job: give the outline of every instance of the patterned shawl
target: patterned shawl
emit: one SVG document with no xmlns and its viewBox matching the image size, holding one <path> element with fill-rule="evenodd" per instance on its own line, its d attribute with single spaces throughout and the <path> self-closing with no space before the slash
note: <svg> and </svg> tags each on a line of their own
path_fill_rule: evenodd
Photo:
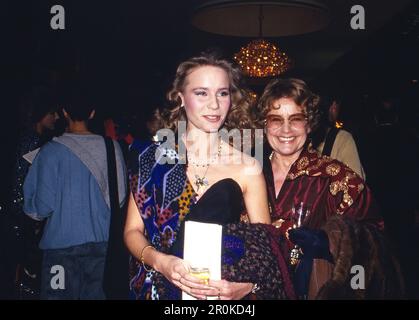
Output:
<svg viewBox="0 0 419 320">
<path fill-rule="evenodd" d="M 306 145 L 299 157 L 291 166 L 280 192 L 276 196 L 271 165 L 269 158 L 265 156 L 264 167 L 264 173 L 267 185 L 271 209 L 271 215 L 273 220 L 279 219 L 290 220 L 292 212 L 292 207 L 302 203 L 312 211 L 307 219 L 306 225 L 313 228 L 319 228 L 324 225 L 328 218 L 337 214 L 351 218 L 356 221 L 368 222 L 383 229 L 382 217 L 378 214 L 378 208 L 370 190 L 361 177 L 347 166 L 339 161 L 326 156 L 320 157 L 310 145 Z M 288 224 L 283 224 L 286 228 Z"/>
</svg>

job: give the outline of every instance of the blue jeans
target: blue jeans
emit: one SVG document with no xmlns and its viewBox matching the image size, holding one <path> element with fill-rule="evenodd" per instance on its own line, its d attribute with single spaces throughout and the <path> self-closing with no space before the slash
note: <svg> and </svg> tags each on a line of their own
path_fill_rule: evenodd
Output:
<svg viewBox="0 0 419 320">
<path fill-rule="evenodd" d="M 52 249 L 44 250 L 41 278 L 41 299 L 66 299 L 64 300 L 83 299 L 93 300 L 106 298 L 103 290 L 103 277 L 107 247 L 107 242 L 100 242 L 98 243 L 88 243 L 67 248 L 61 249 Z"/>
</svg>

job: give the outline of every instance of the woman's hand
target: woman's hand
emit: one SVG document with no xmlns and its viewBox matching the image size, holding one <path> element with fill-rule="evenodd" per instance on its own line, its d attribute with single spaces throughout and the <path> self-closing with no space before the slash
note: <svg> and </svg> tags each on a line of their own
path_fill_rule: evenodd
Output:
<svg viewBox="0 0 419 320">
<path fill-rule="evenodd" d="M 239 300 L 241 299 L 250 293 L 254 285 L 251 283 L 232 282 L 225 280 L 209 280 L 209 286 L 211 289 L 204 291 L 192 289 L 192 293 L 201 295 L 204 294 L 208 296 L 214 297 L 221 300 Z"/>
<path fill-rule="evenodd" d="M 156 266 L 156 270 L 165 276 L 167 279 L 181 290 L 198 299 L 206 299 L 209 294 L 210 288 L 206 285 L 204 280 L 200 279 L 189 274 L 190 267 L 186 261 L 175 256 L 169 255 L 163 255 L 159 260 L 158 266 Z"/>
<path fill-rule="evenodd" d="M 158 266 L 156 266 L 156 270 L 161 273 L 171 282 L 181 290 L 198 299 L 204 300 L 208 297 L 213 297 L 224 300 L 240 300 L 251 292 L 253 285 L 252 283 L 246 283 L 230 282 L 226 280 L 210 280 L 208 285 L 205 284 L 205 280 L 200 279 L 190 274 L 189 271 L 190 267 L 187 262 L 175 256 L 169 255 L 163 255 L 159 260 Z"/>
</svg>

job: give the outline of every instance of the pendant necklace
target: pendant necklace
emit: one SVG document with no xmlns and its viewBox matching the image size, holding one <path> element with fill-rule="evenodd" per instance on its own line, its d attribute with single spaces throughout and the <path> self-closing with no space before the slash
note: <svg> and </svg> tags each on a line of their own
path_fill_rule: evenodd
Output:
<svg viewBox="0 0 419 320">
<path fill-rule="evenodd" d="M 208 180 L 206 177 L 207 172 L 209 168 L 209 164 L 208 166 L 207 164 L 206 169 L 204 174 L 201 178 L 198 174 L 197 175 L 194 168 L 195 176 L 195 180 L 194 184 L 196 185 L 197 191 L 199 191 L 200 187 L 207 187 L 209 184 Z"/>
<path fill-rule="evenodd" d="M 188 158 L 188 163 L 190 163 L 193 167 L 193 168 L 195 179 L 194 183 L 198 192 L 202 186 L 202 188 L 208 187 L 209 183 L 209 182 L 206 176 L 211 163 L 216 161 L 219 156 L 220 158 L 221 154 L 222 141 L 221 139 L 218 147 L 218 151 L 210 161 L 204 164 L 202 164 L 195 162 L 189 157 Z M 195 167 L 206 167 L 204 174 L 202 176 L 198 175 L 195 169 Z"/>
</svg>

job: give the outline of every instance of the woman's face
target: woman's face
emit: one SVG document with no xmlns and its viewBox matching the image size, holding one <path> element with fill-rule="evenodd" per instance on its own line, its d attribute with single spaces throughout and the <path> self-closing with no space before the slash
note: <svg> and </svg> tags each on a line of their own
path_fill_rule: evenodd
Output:
<svg viewBox="0 0 419 320">
<path fill-rule="evenodd" d="M 310 131 L 309 127 L 307 123 L 307 119 L 303 112 L 303 108 L 295 103 L 292 99 L 286 98 L 281 98 L 275 101 L 274 101 L 272 109 L 268 112 L 266 119 L 266 133 L 268 142 L 274 151 L 280 156 L 285 157 L 289 157 L 296 160 L 301 152 L 305 143 L 307 136 Z"/>
<path fill-rule="evenodd" d="M 188 121 L 188 130 L 193 129 L 197 129 L 208 133 L 218 131 L 226 119 L 231 104 L 230 83 L 228 75 L 222 68 L 211 66 L 203 66 L 195 69 L 186 77 L 184 91 L 178 94 L 181 97 L 183 106 L 184 106 Z"/>
</svg>

